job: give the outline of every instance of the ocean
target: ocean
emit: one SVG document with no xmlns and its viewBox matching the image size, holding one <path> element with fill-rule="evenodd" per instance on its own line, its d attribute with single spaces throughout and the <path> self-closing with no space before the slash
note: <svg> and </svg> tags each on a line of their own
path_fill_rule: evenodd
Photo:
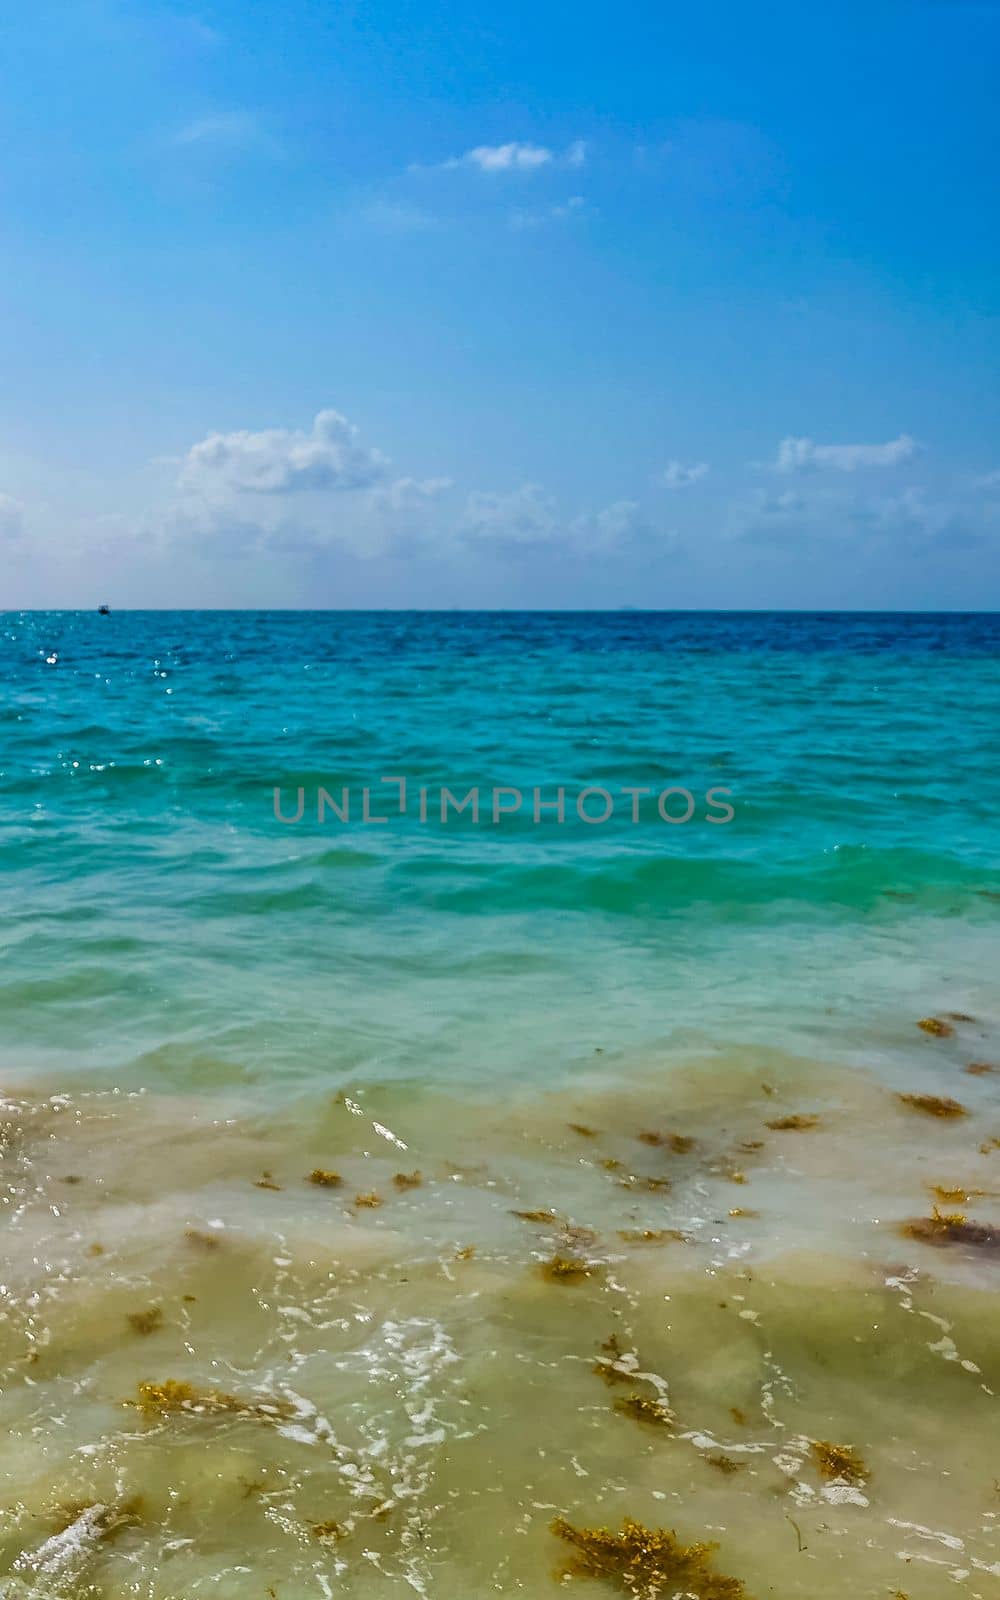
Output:
<svg viewBox="0 0 1000 1600">
<path fill-rule="evenodd" d="M 593 1593 L 791 1597 L 987 1595 L 999 1574 L 995 1396 L 1000 1380 L 999 616 L 994 614 L 11 612 L 0 616 L 3 963 L 0 972 L 4 1280 L 0 1289 L 0 1594 L 21 1597 L 362 1596 Z M 623 1519 L 675 1535 L 641 1547 Z"/>
</svg>

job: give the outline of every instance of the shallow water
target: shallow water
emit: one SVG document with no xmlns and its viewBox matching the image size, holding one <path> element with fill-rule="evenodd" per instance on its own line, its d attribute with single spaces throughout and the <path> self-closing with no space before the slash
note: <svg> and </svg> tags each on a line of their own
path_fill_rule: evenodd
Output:
<svg viewBox="0 0 1000 1600">
<path fill-rule="evenodd" d="M 719 1546 L 714 1562 L 755 1596 L 991 1595 L 1000 1576 L 995 1400 L 1000 1380 L 1000 1015 L 996 987 L 996 619 L 93 617 L 7 617 L 0 710 L 4 726 L 4 958 L 0 979 L 4 1260 L 0 1306 L 0 1581 L 7 1596 L 376 1595 L 554 1594 L 568 1553 L 551 1522 L 619 1525 L 625 1516 Z M 733 787 L 733 823 L 505 823 L 277 824 L 271 787 L 370 782 L 404 772 L 417 784 L 678 784 Z M 853 1447 L 865 1468 L 848 1482 L 823 1476 L 816 1441 Z M 906 1234 L 937 1207 L 983 1226 L 969 1237 Z M 930 1116 L 900 1094 L 953 1097 L 963 1114 Z M 159 1404 L 141 1384 L 190 1384 Z M 928 1014 L 946 1020 L 941 1038 L 916 1026 Z M 616 1592 L 581 1578 L 570 1592 Z"/>
</svg>

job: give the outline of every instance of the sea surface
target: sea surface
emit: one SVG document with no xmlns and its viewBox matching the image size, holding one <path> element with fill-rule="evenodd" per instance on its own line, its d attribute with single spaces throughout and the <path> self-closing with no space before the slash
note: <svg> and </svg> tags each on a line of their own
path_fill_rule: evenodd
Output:
<svg viewBox="0 0 1000 1600">
<path fill-rule="evenodd" d="M 0 613 L 0 1202 L 0 1595 L 10 1600 L 373 1597 L 692 1595 L 700 1599 L 1000 1595 L 997 1393 L 1000 1388 L 1000 615 L 230 612 Z M 668 1539 L 620 1541 L 626 1517 Z"/>
</svg>

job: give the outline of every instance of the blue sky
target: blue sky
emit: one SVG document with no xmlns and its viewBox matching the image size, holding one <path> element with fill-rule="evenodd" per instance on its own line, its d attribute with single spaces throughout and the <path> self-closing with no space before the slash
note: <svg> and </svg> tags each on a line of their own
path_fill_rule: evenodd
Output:
<svg viewBox="0 0 1000 1600">
<path fill-rule="evenodd" d="M 0 190 L 4 264 L 0 353 L 0 606 L 57 605 L 996 606 L 1000 600 L 996 106 L 1000 6 L 956 0 L 871 0 L 865 5 L 514 4 L 210 0 L 193 7 L 142 0 L 43 0 L 6 18 Z"/>
</svg>

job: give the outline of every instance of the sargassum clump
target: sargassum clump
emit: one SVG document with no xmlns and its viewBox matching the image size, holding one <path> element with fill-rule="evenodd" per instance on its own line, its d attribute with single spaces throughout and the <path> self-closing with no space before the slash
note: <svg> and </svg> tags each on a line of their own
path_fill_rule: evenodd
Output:
<svg viewBox="0 0 1000 1600">
<path fill-rule="evenodd" d="M 711 1559 L 717 1546 L 709 1542 L 683 1546 L 673 1530 L 651 1529 L 627 1517 L 618 1532 L 605 1528 L 576 1528 L 564 1518 L 555 1518 L 550 1530 L 575 1552 L 560 1574 L 567 1577 L 602 1578 L 611 1582 L 627 1594 L 645 1600 L 672 1600 L 678 1596 L 689 1596 L 696 1600 L 748 1600 L 743 1582 L 714 1572 Z"/>
</svg>

